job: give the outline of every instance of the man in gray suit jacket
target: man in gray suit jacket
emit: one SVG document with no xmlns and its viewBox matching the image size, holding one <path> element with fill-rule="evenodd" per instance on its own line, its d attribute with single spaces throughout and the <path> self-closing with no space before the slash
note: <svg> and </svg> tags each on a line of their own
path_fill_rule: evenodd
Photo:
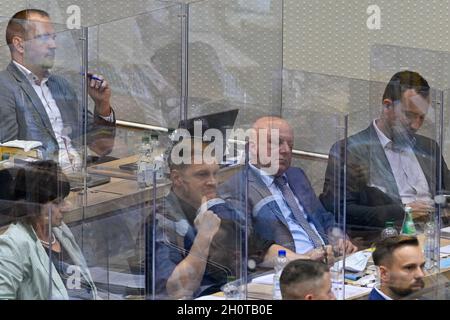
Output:
<svg viewBox="0 0 450 320">
<path fill-rule="evenodd" d="M 78 150 L 82 145 L 81 140 L 84 129 L 84 118 L 88 117 L 87 142 L 91 150 L 101 155 L 109 153 L 113 147 L 115 131 L 115 124 L 114 113 L 110 105 L 111 90 L 108 84 L 101 76 L 95 75 L 90 76 L 88 92 L 95 103 L 94 114 L 86 114 L 81 110 L 77 96 L 74 90 L 66 80 L 49 72 L 54 63 L 56 44 L 56 34 L 49 16 L 45 11 L 32 9 L 21 11 L 15 14 L 8 23 L 6 34 L 7 43 L 10 49 L 12 61 L 5 70 L 0 73 L 0 141 L 21 140 L 31 140 L 40 141 L 43 145 L 40 149 L 43 158 L 58 160 L 64 169 L 80 164 L 81 160 Z"/>
</svg>

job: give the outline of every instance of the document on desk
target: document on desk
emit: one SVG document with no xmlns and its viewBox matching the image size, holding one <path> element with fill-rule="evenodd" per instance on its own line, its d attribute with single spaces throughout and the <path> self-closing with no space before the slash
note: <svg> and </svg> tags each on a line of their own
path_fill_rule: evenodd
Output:
<svg viewBox="0 0 450 320">
<path fill-rule="evenodd" d="M 254 278 L 251 282 L 252 283 L 260 284 L 273 285 L 274 275 L 274 273 L 270 273 L 259 277 Z"/>
<path fill-rule="evenodd" d="M 195 299 L 196 300 L 226 300 L 224 296 L 210 295 L 204 295 L 206 296 L 202 296 Z"/>
<path fill-rule="evenodd" d="M 439 235 L 443 238 L 450 238 L 450 227 L 446 227 L 441 229 L 441 234 Z"/>
<path fill-rule="evenodd" d="M 364 271 L 370 258 L 372 254 L 372 252 L 364 250 L 365 251 L 360 251 L 350 255 L 345 259 L 345 269 L 349 271 L 356 272 L 360 272 Z M 335 271 L 341 270 L 343 266 L 343 261 L 341 260 L 335 263 L 333 267 Z"/>
<path fill-rule="evenodd" d="M 450 245 L 445 246 L 440 248 L 440 253 L 443 254 L 450 254 Z"/>
</svg>

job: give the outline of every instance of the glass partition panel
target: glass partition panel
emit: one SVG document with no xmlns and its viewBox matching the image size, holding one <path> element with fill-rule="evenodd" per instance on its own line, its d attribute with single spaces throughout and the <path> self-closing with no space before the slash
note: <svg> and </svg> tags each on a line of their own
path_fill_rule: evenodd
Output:
<svg viewBox="0 0 450 320">
<path fill-rule="evenodd" d="M 345 141 L 346 136 L 363 128 L 366 121 L 367 115 L 361 113 L 362 120 L 358 127 L 350 127 L 346 125 L 345 114 L 359 109 L 368 103 L 368 96 L 369 82 L 364 80 L 321 74 L 298 70 L 284 69 L 283 74 L 283 117 L 290 120 L 293 125 L 295 136 L 293 166 L 302 168 L 306 175 L 314 192 L 319 198 L 323 209 L 332 215 L 337 227 L 328 230 L 327 235 L 333 247 L 336 262 L 331 270 L 334 292 L 337 299 L 354 299 L 360 295 L 367 293 L 367 288 L 356 288 L 347 280 L 352 277 L 354 272 L 352 260 L 345 259 L 358 249 L 362 249 L 356 239 L 351 238 L 346 229 L 347 225 L 345 210 Z M 341 243 L 349 244 L 344 252 L 340 248 Z M 369 255 L 362 251 L 359 255 Z"/>
<path fill-rule="evenodd" d="M 329 146 L 344 137 L 344 120 L 337 115 L 319 116 L 313 113 L 302 113 L 297 110 L 286 109 L 287 117 L 283 118 L 272 117 L 259 119 L 253 129 L 248 131 L 249 140 L 243 167 L 218 188 L 221 196 L 243 212 L 247 212 L 248 222 L 248 266 L 252 265 L 252 258 L 253 242 L 267 248 L 262 259 L 260 258 L 254 269 L 249 270 L 247 292 L 249 299 L 282 299 L 286 286 L 295 285 L 288 283 L 283 284 L 283 272 L 287 273 L 284 277 L 288 279 L 290 273 L 302 272 L 311 261 L 299 261 L 294 264 L 293 260 L 309 258 L 319 264 L 317 268 L 326 273 L 335 262 L 340 261 L 332 273 L 332 277 L 337 297 L 343 297 L 344 287 L 344 277 L 342 265 L 346 254 L 340 250 L 345 234 L 345 216 L 339 208 L 332 212 L 326 211 L 311 185 L 309 178 L 302 169 L 294 168 L 297 157 L 307 155 L 292 149 L 293 145 L 300 145 L 311 138 L 295 132 L 308 122 L 320 121 L 323 126 L 330 129 L 328 134 L 315 136 L 317 142 L 324 144 L 327 138 Z M 284 298 L 289 298 L 289 294 L 286 290 Z M 337 175 L 342 170 L 336 169 Z"/>
<path fill-rule="evenodd" d="M 113 89 L 112 104 L 117 106 L 116 115 L 117 119 L 167 128 L 168 127 L 176 128 L 179 120 L 179 104 L 181 85 L 181 62 L 179 58 L 181 50 L 181 21 L 180 16 L 181 10 L 179 5 L 170 5 L 163 9 L 155 10 L 151 12 L 103 24 L 89 28 L 90 32 L 90 67 L 108 78 Z"/>
<path fill-rule="evenodd" d="M 193 125 L 199 126 L 198 130 L 203 136 L 193 136 L 189 129 L 179 128 L 173 133 L 174 143 L 169 156 L 169 164 L 171 188 L 169 194 L 157 201 L 154 209 L 152 223 L 148 223 L 147 242 L 152 244 L 152 250 L 148 249 L 147 273 L 152 275 L 146 297 L 156 299 L 187 299 L 206 298 L 213 294 L 224 295 L 229 299 L 245 299 L 247 257 L 246 253 L 252 245 L 252 241 L 247 242 L 247 216 L 240 206 L 241 200 L 235 203 L 226 199 L 218 189 L 219 185 L 240 170 L 242 164 L 224 160 L 223 139 L 218 129 L 204 129 L 204 123 L 200 120 Z M 237 191 L 244 191 L 242 180 L 234 179 L 229 187 L 243 198 L 246 194 Z M 255 268 L 258 261 L 256 257 L 250 265 Z M 260 256 L 259 251 L 253 250 L 252 255 Z M 209 134 L 214 134 L 215 140 L 208 139 Z M 253 242 L 257 247 L 263 244 Z"/>
<path fill-rule="evenodd" d="M 347 217 L 360 222 L 353 228 L 360 233 L 364 228 L 363 237 L 370 242 L 375 242 L 374 263 L 378 266 L 379 277 L 377 288 L 385 294 L 388 286 L 398 289 L 393 298 L 400 298 L 442 279 L 439 275 L 440 228 L 442 208 L 435 201 L 437 196 L 445 192 L 445 182 L 448 169 L 442 156 L 443 134 L 443 110 L 444 96 L 441 88 L 447 86 L 441 72 L 449 62 L 441 63 L 448 54 L 418 49 L 378 45 L 371 48 L 371 61 L 370 112 L 373 119 L 372 125 L 366 131 L 365 142 L 360 139 L 365 137 L 363 131 L 359 136 L 349 137 L 348 158 L 348 166 L 357 161 L 365 163 L 365 181 L 358 186 L 358 191 L 347 203 L 353 199 L 353 203 L 347 205 Z M 396 234 L 416 236 L 420 245 L 406 245 L 404 250 L 416 250 L 414 257 L 420 277 L 409 287 L 401 288 L 398 282 L 393 282 L 395 278 L 401 278 L 401 274 L 396 273 L 384 265 L 383 247 L 401 239 L 391 237 Z M 364 154 L 370 153 L 370 162 L 365 161 L 357 153 L 364 148 L 369 148 Z M 388 270 L 392 273 L 390 278 L 385 277 Z"/>
<path fill-rule="evenodd" d="M 246 124 L 250 124 L 260 116 L 267 114 L 280 114 L 281 101 L 282 39 L 282 19 L 283 1 L 244 1 L 240 0 L 224 1 L 213 0 L 193 2 L 189 6 L 188 61 L 188 118 L 233 109 L 239 109 L 239 115 L 235 124 L 242 127 Z"/>
<path fill-rule="evenodd" d="M 53 21 L 60 24 L 66 24 L 68 28 L 78 28 L 82 26 L 88 27 L 111 22 L 111 21 L 120 20 L 141 14 L 145 14 L 152 11 L 164 8 L 179 1 L 151 0 L 141 0 L 125 3 L 118 1 L 108 1 L 110 2 L 76 0 L 72 1 L 66 0 L 22 0 L 14 4 L 18 11 L 23 8 L 39 8 L 49 13 Z"/>
<path fill-rule="evenodd" d="M 98 121 L 98 110 L 88 110 L 86 101 L 88 92 L 99 100 L 103 97 L 99 80 L 97 88 L 88 88 L 85 70 L 86 52 L 85 30 L 68 30 L 66 26 L 54 23 L 46 16 L 38 12 L 32 12 L 28 21 L 17 19 L 10 22 L 7 28 L 5 19 L 2 27 L 6 28 L 9 46 L 1 49 L 2 67 L 0 98 L 2 106 L 0 113 L 2 121 L 0 132 L 2 168 L 9 170 L 9 175 L 3 175 L 5 183 L 2 187 L 10 201 L 2 210 L 8 212 L 2 218 L 6 231 L 2 236 L 0 252 L 2 264 L 0 268 L 4 298 L 14 299 L 97 299 L 97 291 L 84 257 L 80 242 L 76 240 L 65 219 L 75 211 L 81 211 L 82 201 L 78 202 L 71 190 L 77 190 L 83 198 L 87 180 L 84 169 L 88 148 L 103 152 L 109 152 L 109 146 L 114 137 L 113 127 L 107 122 Z M 34 248 L 31 252 L 24 250 L 24 246 Z"/>
<path fill-rule="evenodd" d="M 87 200 L 82 219 L 73 219 L 73 228 L 82 243 L 85 256 L 101 298 L 108 299 L 138 299 L 151 298 L 152 272 L 147 269 L 153 246 L 151 229 L 156 203 L 169 193 L 171 186 L 168 176 L 167 158 L 171 144 L 168 133 L 169 129 L 177 126 L 179 121 L 180 79 L 178 53 L 173 51 L 167 52 L 163 48 L 180 42 L 181 28 L 180 5 L 167 4 L 164 8 L 127 18 L 89 27 L 89 72 L 94 77 L 104 78 L 109 84 L 111 91 L 111 103 L 116 121 L 116 134 L 112 152 L 108 154 L 90 154 L 88 170 L 89 175 L 102 177 L 109 180 L 104 184 L 99 183 L 87 189 Z"/>
</svg>

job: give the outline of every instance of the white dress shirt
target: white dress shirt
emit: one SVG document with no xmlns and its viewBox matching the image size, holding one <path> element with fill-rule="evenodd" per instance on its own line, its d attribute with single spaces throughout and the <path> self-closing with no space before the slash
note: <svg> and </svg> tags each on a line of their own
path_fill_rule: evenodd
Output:
<svg viewBox="0 0 450 320">
<path fill-rule="evenodd" d="M 42 103 L 49 119 L 59 147 L 59 164 L 64 172 L 74 172 L 79 170 L 81 166 L 81 158 L 79 154 L 72 144 L 69 134 L 70 128 L 65 128 L 62 119 L 60 111 L 47 85 L 48 77 L 42 79 L 42 80 L 39 84 L 39 78 L 24 66 L 14 61 L 13 62 L 29 81 Z M 111 115 L 107 117 L 101 117 L 107 121 L 113 122 L 114 118 L 111 111 Z"/>
<path fill-rule="evenodd" d="M 295 243 L 296 253 L 303 254 L 313 249 L 314 249 L 314 245 L 307 234 L 297 221 L 287 203 L 284 199 L 283 194 L 274 182 L 274 176 L 269 175 L 262 170 L 250 164 L 250 168 L 256 172 L 258 176 L 260 176 L 264 183 L 275 198 L 278 205 L 283 215 L 291 233 Z M 321 239 L 323 244 L 324 244 L 323 240 L 312 222 L 308 218 L 305 212 L 303 206 L 299 202 L 297 198 L 294 193 L 296 203 L 305 217 L 308 221 L 313 231 L 318 235 L 319 239 Z M 290 188 L 289 184 L 286 185 Z"/>
<path fill-rule="evenodd" d="M 421 167 L 411 147 L 407 147 L 401 150 L 392 148 L 393 143 L 378 127 L 375 119 L 373 124 L 379 139 L 392 170 L 403 205 L 419 200 L 432 202 L 431 196 L 428 183 Z"/>
<path fill-rule="evenodd" d="M 376 287 L 373 288 L 386 300 L 394 300 L 385 294 L 380 290 Z"/>
</svg>

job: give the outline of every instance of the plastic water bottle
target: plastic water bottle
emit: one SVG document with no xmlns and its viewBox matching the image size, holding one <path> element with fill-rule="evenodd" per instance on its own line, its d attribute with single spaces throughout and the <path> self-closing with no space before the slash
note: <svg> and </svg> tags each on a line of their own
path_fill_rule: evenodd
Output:
<svg viewBox="0 0 450 320">
<path fill-rule="evenodd" d="M 405 208 L 405 214 L 403 223 L 402 228 L 401 234 L 404 235 L 416 236 L 416 230 L 414 222 L 412 216 L 412 208 L 407 206 Z"/>
<path fill-rule="evenodd" d="M 278 250 L 278 255 L 275 260 L 275 264 L 274 269 L 275 269 L 273 285 L 273 300 L 281 300 L 282 298 L 280 287 L 280 278 L 282 271 L 284 267 L 288 262 L 288 260 L 286 256 L 286 251 L 284 250 Z"/>
<path fill-rule="evenodd" d="M 152 148 L 152 152 L 151 156 L 152 162 L 152 169 L 155 173 L 157 182 L 162 182 L 165 178 L 165 165 L 164 154 L 160 154 L 157 152 L 160 152 L 159 147 L 160 143 L 159 145 L 158 135 L 155 134 L 151 135 L 151 139 L 150 143 Z"/>
<path fill-rule="evenodd" d="M 436 228 L 435 224 L 433 220 L 430 220 L 425 224 L 424 229 L 425 242 L 424 243 L 425 266 L 425 270 L 432 272 L 435 267 L 436 267 L 435 262 L 438 259 L 435 259 L 436 241 Z"/>
<path fill-rule="evenodd" d="M 142 137 L 142 142 L 139 151 L 139 156 L 137 172 L 137 181 L 139 188 L 144 188 L 152 185 L 153 175 L 153 169 L 152 158 L 153 148 L 150 142 L 150 138 L 147 136 Z"/>
<path fill-rule="evenodd" d="M 381 235 L 381 240 L 383 240 L 387 238 L 398 236 L 398 231 L 395 229 L 393 221 L 386 221 L 385 225 L 385 229 L 382 230 Z"/>
</svg>

